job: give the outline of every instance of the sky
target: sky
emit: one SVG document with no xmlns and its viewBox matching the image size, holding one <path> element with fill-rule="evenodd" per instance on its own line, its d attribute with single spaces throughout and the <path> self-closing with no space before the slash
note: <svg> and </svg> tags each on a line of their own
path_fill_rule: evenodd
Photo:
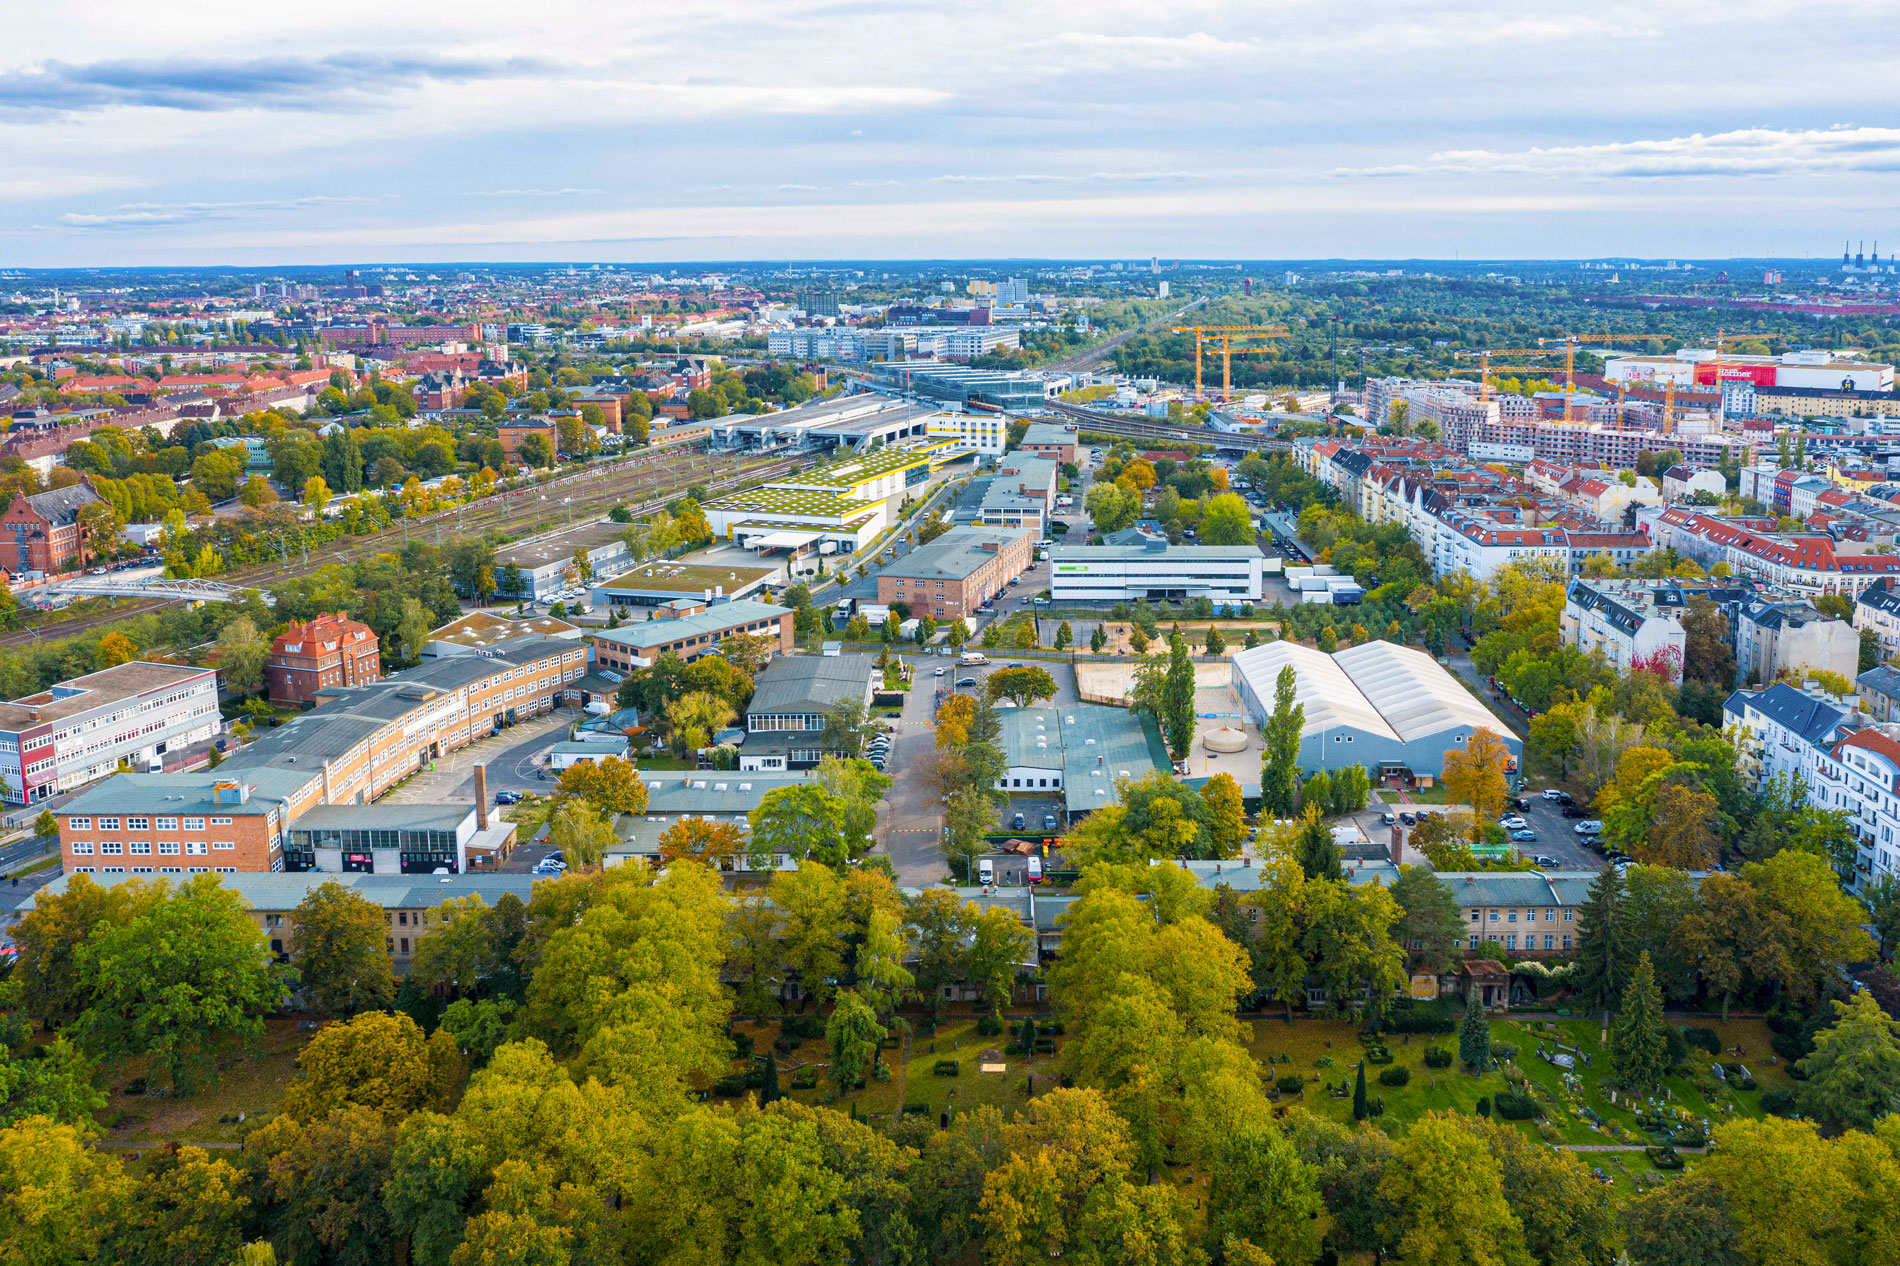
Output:
<svg viewBox="0 0 1900 1266">
<path fill-rule="evenodd" d="M 692 4 L 345 0 L 261 10 L 231 1 L 64 0 L 11 11 L 0 50 L 0 267 L 155 264 L 1037 258 L 1514 258 L 1831 256 L 1846 238 L 1900 242 L 1900 50 L 1889 5 L 1613 0 L 1594 5 L 1298 0 L 1128 2 L 1124 0 L 693 0 Z"/>
</svg>

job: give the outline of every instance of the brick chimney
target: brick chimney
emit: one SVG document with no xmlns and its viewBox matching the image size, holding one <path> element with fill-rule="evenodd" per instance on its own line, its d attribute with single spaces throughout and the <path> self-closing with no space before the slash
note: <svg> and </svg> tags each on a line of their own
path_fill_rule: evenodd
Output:
<svg viewBox="0 0 1900 1266">
<path fill-rule="evenodd" d="M 1395 867 L 1401 865 L 1402 861 L 1404 834 L 1402 826 L 1395 823 L 1390 829 L 1390 860 Z"/>
<path fill-rule="evenodd" d="M 485 763 L 477 763 L 474 767 L 474 784 L 478 830 L 486 831 L 489 826 L 488 796 Z"/>
</svg>

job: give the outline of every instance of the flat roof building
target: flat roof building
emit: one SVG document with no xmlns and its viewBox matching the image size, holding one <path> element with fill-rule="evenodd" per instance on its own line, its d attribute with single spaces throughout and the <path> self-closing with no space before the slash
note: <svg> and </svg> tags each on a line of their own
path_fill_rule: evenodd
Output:
<svg viewBox="0 0 1900 1266">
<path fill-rule="evenodd" d="M 1070 821 L 1118 802 L 1120 781 L 1138 782 L 1158 771 L 1172 770 L 1165 752 L 1143 718 L 1126 709 L 1087 704 L 1054 707 L 998 708 L 1005 768 L 996 788 L 1010 795 L 1045 796 L 1060 790 Z"/>
<path fill-rule="evenodd" d="M 688 661 L 718 652 L 725 639 L 738 634 L 769 638 L 772 656 L 790 650 L 794 644 L 793 612 L 788 608 L 750 600 L 730 601 L 709 606 L 697 598 L 680 598 L 659 607 L 652 619 L 594 632 L 592 638 L 597 665 L 626 673 L 649 667 L 663 655 L 673 653 Z"/>
<path fill-rule="evenodd" d="M 1157 536 L 1137 545 L 1057 546 L 1051 548 L 1051 599 L 1056 602 L 1088 600 L 1123 601 L 1138 599 L 1178 601 L 1206 596 L 1216 603 L 1258 602 L 1263 594 L 1264 555 L 1255 546 L 1172 546 Z"/>
<path fill-rule="evenodd" d="M 783 580 L 783 568 L 689 563 L 673 560 L 651 560 L 595 584 L 589 593 L 592 607 L 659 607 L 682 597 L 698 597 L 707 602 L 742 598 Z"/>
<path fill-rule="evenodd" d="M 165 755 L 216 736 L 223 729 L 218 707 L 218 678 L 215 669 L 134 660 L 53 685 L 47 690 L 0 704 L 0 775 L 7 804 L 28 804 L 111 775 L 124 763 L 142 770 L 163 764 Z"/>
<path fill-rule="evenodd" d="M 877 579 L 877 601 L 881 604 L 908 602 L 914 616 L 928 615 L 937 620 L 959 618 L 975 612 L 1003 591 L 1011 579 L 1025 572 L 1033 560 L 1033 535 L 1028 529 L 975 525 L 954 528 L 883 568 Z"/>
<path fill-rule="evenodd" d="M 1077 462 L 1079 447 L 1078 428 L 1056 423 L 1031 423 L 1018 447 L 1021 452 L 1049 458 L 1059 462 Z"/>
<path fill-rule="evenodd" d="M 609 576 L 627 567 L 631 560 L 625 539 L 629 526 L 604 520 L 582 524 L 498 549 L 492 567 L 497 586 L 496 596 L 504 599 L 540 601 L 574 585 Z M 583 575 L 575 557 L 577 550 L 584 550 L 591 576 Z"/>
<path fill-rule="evenodd" d="M 513 618 L 484 611 L 474 611 L 431 632 L 422 652 L 422 658 L 428 659 L 472 653 L 523 637 L 537 637 L 578 641 L 584 632 L 581 627 L 551 616 Z"/>
</svg>

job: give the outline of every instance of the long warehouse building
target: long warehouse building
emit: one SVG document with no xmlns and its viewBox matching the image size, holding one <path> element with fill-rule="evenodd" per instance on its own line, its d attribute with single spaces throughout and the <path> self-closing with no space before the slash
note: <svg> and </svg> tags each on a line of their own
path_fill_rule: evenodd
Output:
<svg viewBox="0 0 1900 1266">
<path fill-rule="evenodd" d="M 1232 659 L 1234 683 L 1253 719 L 1263 724 L 1272 711 L 1279 673 L 1290 665 L 1295 673 L 1296 701 L 1304 707 L 1300 760 L 1302 770 L 1336 769 L 1353 764 L 1364 765 L 1375 779 L 1400 772 L 1436 778 L 1442 775 L 1445 754 L 1466 744 L 1473 732 L 1485 728 L 1501 739 L 1514 758 L 1521 757 L 1521 741 L 1428 654 L 1378 639 L 1331 655 L 1293 642 L 1277 641 L 1239 652 Z"/>
</svg>

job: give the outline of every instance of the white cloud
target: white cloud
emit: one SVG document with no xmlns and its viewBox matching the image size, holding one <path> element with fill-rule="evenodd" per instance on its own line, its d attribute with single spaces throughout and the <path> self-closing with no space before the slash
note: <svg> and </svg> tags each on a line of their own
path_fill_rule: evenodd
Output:
<svg viewBox="0 0 1900 1266">
<path fill-rule="evenodd" d="M 130 203 L 102 212 L 67 212 L 59 217 L 60 226 L 76 229 L 129 229 L 186 224 L 206 220 L 225 220 L 247 218 L 261 213 L 299 210 L 314 207 L 376 201 L 372 198 L 314 195 L 300 198 L 227 202 L 180 203 Z"/>
<path fill-rule="evenodd" d="M 1338 170 L 1335 174 L 1345 176 L 1490 175 L 1563 177 L 1593 179 L 1727 176 L 1732 177 L 1777 177 L 1816 173 L 1900 173 L 1900 129 L 1843 125 L 1834 128 L 1797 130 L 1754 128 L 1705 135 L 1700 133 L 1663 139 L 1531 148 L 1517 151 L 1475 149 L 1440 151 L 1421 162 Z"/>
</svg>

